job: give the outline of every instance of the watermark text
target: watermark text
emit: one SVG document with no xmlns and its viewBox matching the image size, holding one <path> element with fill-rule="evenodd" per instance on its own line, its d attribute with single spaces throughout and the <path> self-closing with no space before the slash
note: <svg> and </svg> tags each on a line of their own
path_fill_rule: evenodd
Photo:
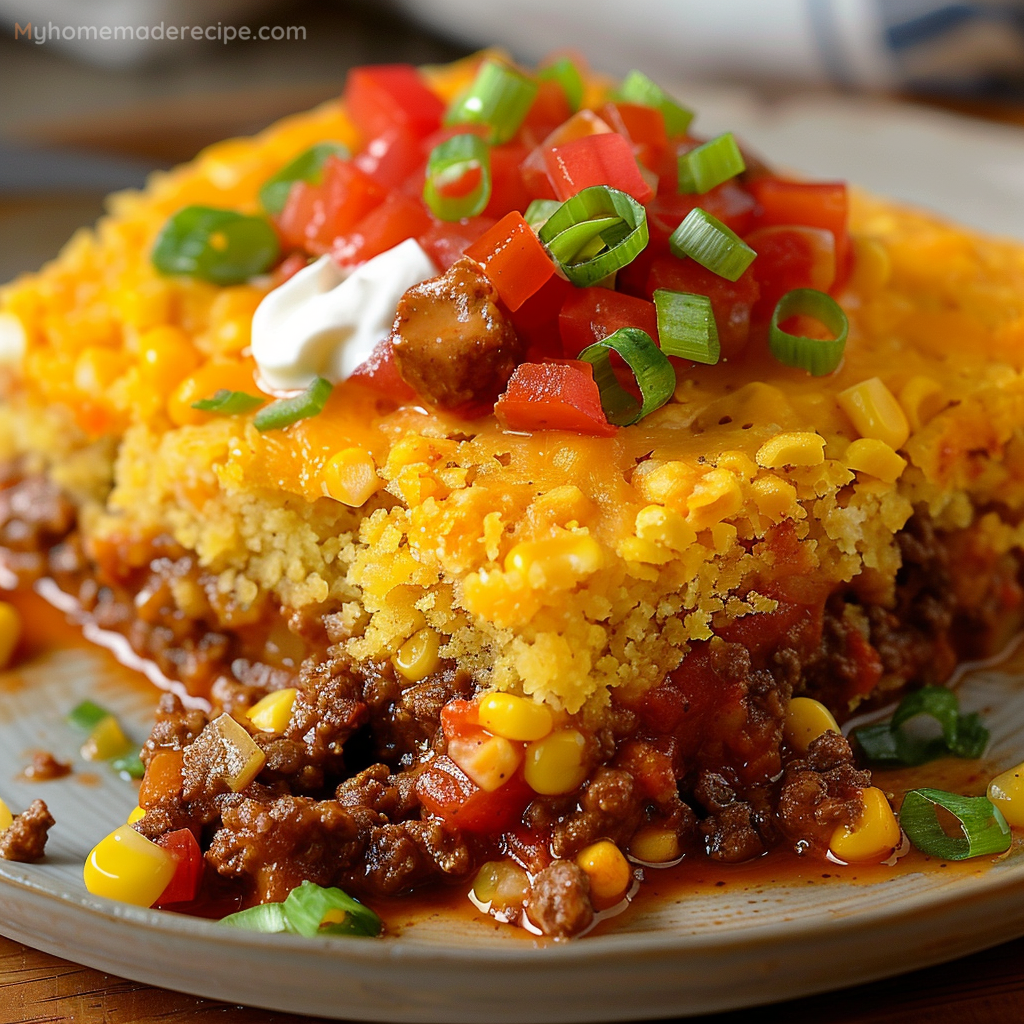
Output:
<svg viewBox="0 0 1024 1024">
<path fill-rule="evenodd" d="M 306 26 L 270 26 L 226 25 L 219 22 L 215 25 L 169 25 L 163 22 L 155 25 L 77 25 L 58 25 L 52 22 L 45 25 L 31 22 L 22 25 L 16 22 L 14 28 L 14 40 L 27 40 L 39 45 L 49 42 L 96 41 L 218 41 L 225 44 L 236 41 L 304 41 L 306 37 Z"/>
</svg>

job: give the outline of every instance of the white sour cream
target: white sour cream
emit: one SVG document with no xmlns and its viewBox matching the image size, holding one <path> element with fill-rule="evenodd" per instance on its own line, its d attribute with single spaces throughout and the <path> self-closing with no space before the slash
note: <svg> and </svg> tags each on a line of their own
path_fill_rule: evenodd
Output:
<svg viewBox="0 0 1024 1024">
<path fill-rule="evenodd" d="M 318 375 L 336 384 L 345 379 L 370 356 L 375 346 L 389 335 L 400 299 L 407 289 L 437 275 L 436 266 L 415 240 L 410 238 L 352 271 L 339 267 L 329 255 L 308 266 L 265 296 L 255 312 L 252 324 L 252 352 L 263 380 L 270 389 L 285 391 L 306 388 Z"/>
</svg>

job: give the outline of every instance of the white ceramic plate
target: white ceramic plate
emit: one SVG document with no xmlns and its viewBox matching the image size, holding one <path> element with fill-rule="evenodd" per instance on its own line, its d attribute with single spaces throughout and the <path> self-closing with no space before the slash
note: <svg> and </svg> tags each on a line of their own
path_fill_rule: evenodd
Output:
<svg viewBox="0 0 1024 1024">
<path fill-rule="evenodd" d="M 113 709 L 140 739 L 148 728 L 154 697 L 103 653 L 73 649 L 52 654 L 0 679 L 0 794 L 16 809 L 43 795 L 56 817 L 46 860 L 37 866 L 0 862 L 0 931 L 25 943 L 123 977 L 218 999 L 326 1017 L 390 1021 L 592 1022 L 695 1014 L 761 1003 L 851 985 L 954 958 L 1024 933 L 1024 855 L 1015 850 L 989 869 L 898 873 L 876 884 L 792 882 L 757 886 L 738 884 L 669 898 L 619 918 L 611 932 L 556 946 L 537 947 L 512 930 L 472 917 L 424 916 L 385 940 L 316 940 L 229 932 L 215 923 L 112 903 L 86 894 L 80 868 L 92 844 L 123 821 L 134 802 L 134 788 L 100 768 L 91 781 L 81 760 L 69 779 L 35 785 L 16 778 L 34 748 L 75 760 L 78 740 L 62 722 L 67 710 L 87 695 Z M 785 109 L 767 115 L 746 96 L 705 95 L 704 131 L 723 121 L 741 129 L 768 157 L 819 174 L 843 176 L 942 210 L 982 227 L 1024 237 L 1024 134 L 889 106 L 879 117 L 856 104 Z M 975 675 L 961 692 L 969 709 L 994 709 L 992 759 L 1005 766 L 1024 757 L 1024 660 L 1018 672 Z M 907 168 L 890 154 L 909 139 L 924 177 L 908 181 Z M 949 155 L 969 142 L 972 158 L 957 164 Z M 985 206 L 1000 181 L 1004 187 L 991 211 Z M 839 145 L 857 125 L 858 145 Z"/>
</svg>

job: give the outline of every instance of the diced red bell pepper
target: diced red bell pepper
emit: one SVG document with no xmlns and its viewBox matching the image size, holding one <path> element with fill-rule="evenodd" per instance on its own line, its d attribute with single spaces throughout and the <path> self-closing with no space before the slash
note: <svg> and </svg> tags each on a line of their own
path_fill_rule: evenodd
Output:
<svg viewBox="0 0 1024 1024">
<path fill-rule="evenodd" d="M 752 195 L 735 181 L 728 181 L 701 195 L 678 194 L 674 184 L 668 190 L 664 179 L 657 195 L 648 206 L 648 221 L 651 243 L 654 248 L 667 249 L 668 238 L 693 208 L 699 207 L 726 224 L 729 228 L 742 236 L 749 230 L 753 221 L 756 202 Z"/>
<path fill-rule="evenodd" d="M 594 379 L 592 364 L 580 361 L 544 363 L 521 363 L 514 372 L 504 393 L 495 405 L 495 414 L 500 425 L 506 430 L 530 432 L 541 430 L 556 429 L 603 437 L 613 436 L 617 428 L 609 423 L 600 402 L 600 392 Z"/>
<path fill-rule="evenodd" d="M 349 379 L 357 383 L 367 386 L 399 403 L 415 398 L 416 392 L 401 376 L 394 361 L 393 347 L 389 339 L 384 339 L 375 346 L 369 358 L 354 370 Z"/>
<path fill-rule="evenodd" d="M 576 290 L 572 284 L 554 274 L 535 295 L 530 297 L 519 309 L 509 314 L 517 335 L 527 343 L 526 362 L 541 362 L 563 356 L 563 348 L 559 332 L 559 314 L 567 298 Z"/>
<path fill-rule="evenodd" d="M 553 130 L 570 118 L 572 114 L 564 88 L 555 80 L 541 80 L 537 82 L 538 92 L 520 128 L 520 132 L 525 136 L 540 142 Z"/>
<path fill-rule="evenodd" d="M 391 193 L 384 202 L 365 217 L 350 232 L 335 239 L 331 250 L 339 263 L 350 266 L 362 263 L 410 238 L 415 238 L 425 233 L 431 226 L 432 220 L 421 201 L 398 193 Z"/>
<path fill-rule="evenodd" d="M 486 216 L 498 219 L 515 210 L 524 211 L 531 201 L 531 197 L 526 188 L 519 168 L 528 152 L 525 146 L 514 143 L 495 147 L 491 151 L 491 167 L 492 189 L 490 200 L 484 212 Z"/>
<path fill-rule="evenodd" d="M 661 289 L 706 295 L 710 298 L 715 317 L 723 356 L 734 357 L 744 349 L 748 341 L 752 308 L 759 297 L 759 287 L 750 268 L 734 283 L 706 269 L 691 259 L 683 260 L 668 256 L 653 259 L 647 282 L 646 295 L 653 300 L 654 290 Z"/>
<path fill-rule="evenodd" d="M 520 166 L 520 170 L 524 186 L 532 198 L 556 199 L 555 193 L 547 174 L 545 160 L 545 152 L 554 146 L 563 145 L 568 142 L 598 134 L 610 134 L 612 130 L 610 126 L 590 110 L 582 109 L 549 134 L 542 143 L 534 148 Z"/>
<path fill-rule="evenodd" d="M 466 255 L 479 262 L 507 308 L 513 312 L 539 290 L 555 272 L 555 266 L 533 231 L 527 224 L 520 213 L 513 211 L 508 214 L 466 249 Z"/>
<path fill-rule="evenodd" d="M 825 229 L 799 226 L 776 226 L 757 229 L 746 236 L 745 241 L 759 254 L 750 268 L 760 288 L 760 295 L 753 315 L 755 320 L 769 318 L 780 298 L 794 288 L 811 288 L 827 292 L 835 280 L 836 268 L 835 243 L 834 235 Z"/>
<path fill-rule="evenodd" d="M 575 359 L 584 348 L 609 336 L 622 327 L 635 327 L 646 331 L 656 342 L 658 338 L 656 309 L 653 302 L 601 287 L 573 289 L 559 313 L 559 329 L 566 358 Z"/>
<path fill-rule="evenodd" d="M 655 196 L 654 190 L 641 173 L 629 142 L 623 136 L 614 133 L 594 135 L 552 147 L 544 151 L 545 167 L 556 197 L 563 202 L 585 188 L 598 185 L 607 185 L 627 193 L 639 202 L 645 203 Z"/>
<path fill-rule="evenodd" d="M 415 789 L 423 808 L 432 814 L 442 817 L 448 825 L 466 832 L 497 836 L 519 824 L 525 807 L 535 795 L 520 773 L 514 775 L 503 785 L 490 793 L 481 789 L 445 754 L 434 759 L 418 776 Z"/>
<path fill-rule="evenodd" d="M 397 189 L 405 184 L 411 175 L 426 164 L 419 140 L 404 127 L 397 126 L 371 140 L 353 159 L 353 163 L 373 180 L 386 189 Z"/>
<path fill-rule="evenodd" d="M 343 101 L 346 111 L 359 130 L 365 141 L 378 137 L 398 126 L 405 127 L 414 138 L 423 139 L 439 127 L 445 108 L 443 101 L 429 89 L 415 67 L 405 64 L 362 66 L 349 71 L 343 96 Z"/>
<path fill-rule="evenodd" d="M 485 232 L 494 226 L 494 220 L 487 215 L 453 222 L 435 220 L 429 229 L 422 235 L 418 237 L 419 244 L 441 270 L 445 271 L 465 254 L 466 249 Z"/>
<path fill-rule="evenodd" d="M 758 205 L 754 226 L 801 225 L 829 230 L 835 236 L 837 276 L 837 284 L 842 284 L 847 273 L 849 257 L 848 200 L 847 185 L 843 182 L 797 182 L 767 177 L 750 182 L 749 188 Z"/>
<path fill-rule="evenodd" d="M 154 906 L 161 906 L 189 902 L 197 898 L 203 875 L 204 861 L 202 852 L 191 830 L 185 828 L 163 835 L 158 839 L 158 845 L 173 855 L 178 862 L 174 875 Z"/>
<path fill-rule="evenodd" d="M 600 111 L 602 117 L 612 129 L 627 138 L 633 146 L 635 156 L 643 164 L 652 170 L 658 168 L 664 158 L 668 144 L 664 117 L 660 110 L 652 107 L 622 102 L 607 103 Z"/>
</svg>

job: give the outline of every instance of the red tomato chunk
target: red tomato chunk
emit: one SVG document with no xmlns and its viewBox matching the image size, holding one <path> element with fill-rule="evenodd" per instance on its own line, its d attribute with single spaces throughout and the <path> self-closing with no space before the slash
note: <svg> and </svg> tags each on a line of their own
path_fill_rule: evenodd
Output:
<svg viewBox="0 0 1024 1024">
<path fill-rule="evenodd" d="M 507 430 L 528 432 L 547 429 L 560 429 L 596 436 L 613 437 L 617 428 L 609 423 L 600 403 L 600 393 L 594 380 L 592 364 L 578 361 L 544 363 L 522 363 L 516 369 L 505 392 L 495 405 L 495 413 L 500 424 Z"/>
</svg>

